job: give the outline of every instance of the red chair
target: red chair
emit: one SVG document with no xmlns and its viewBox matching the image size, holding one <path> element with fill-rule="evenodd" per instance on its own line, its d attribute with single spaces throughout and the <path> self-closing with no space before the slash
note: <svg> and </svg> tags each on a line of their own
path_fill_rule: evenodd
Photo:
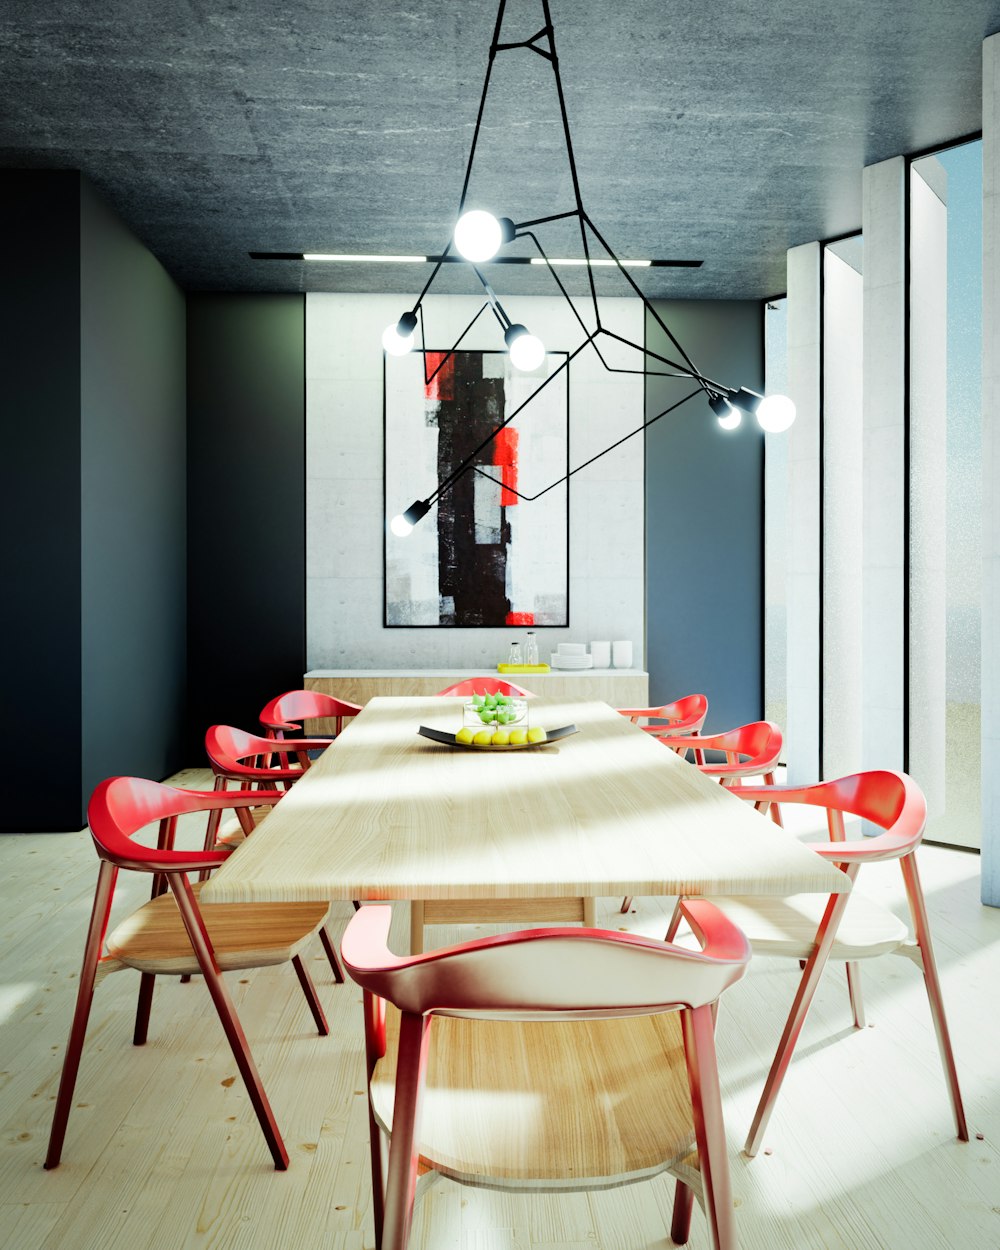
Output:
<svg viewBox="0 0 1000 1250">
<path fill-rule="evenodd" d="M 774 786 L 774 770 L 779 762 L 783 744 L 782 731 L 776 723 L 765 721 L 757 721 L 718 734 L 674 736 L 666 744 L 683 756 L 690 749 L 694 754 L 697 768 L 706 775 L 716 779 L 728 788 L 735 789 L 748 777 L 763 776 L 765 785 Z M 768 808 L 776 824 L 782 824 L 778 803 L 759 804 Z M 705 755 L 709 750 L 725 755 L 725 762 L 707 762 Z"/>
<path fill-rule="evenodd" d="M 683 757 L 689 749 L 693 752 L 695 764 L 701 772 L 716 779 L 727 788 L 738 789 L 744 778 L 763 775 L 766 786 L 774 786 L 774 769 L 779 762 L 783 744 L 781 729 L 772 722 L 761 721 L 747 724 L 719 734 L 677 736 L 668 739 L 665 744 Z M 768 810 L 772 819 L 780 826 L 782 821 L 778 803 L 759 801 L 757 805 L 758 810 Z M 725 755 L 725 763 L 706 763 L 705 751 L 713 751 Z M 626 896 L 620 908 L 621 913 L 627 913 L 632 903 L 632 896 Z"/>
<path fill-rule="evenodd" d="M 484 676 L 464 680 L 438 692 L 438 696 L 463 696 L 470 697 L 475 694 L 501 694 L 526 698 L 536 697 L 533 693 L 522 688 L 514 683 L 501 679 L 489 676 Z"/>
<path fill-rule="evenodd" d="M 855 1028 L 865 1027 L 858 961 L 888 953 L 904 955 L 922 970 L 959 1140 L 968 1141 L 968 1132 L 916 859 L 926 820 L 926 802 L 917 784 L 905 774 L 888 771 L 870 771 L 802 788 L 741 788 L 734 793 L 756 804 L 773 803 L 776 792 L 783 803 L 806 804 L 826 810 L 829 842 L 810 844 L 816 853 L 838 865 L 854 880 L 865 863 L 896 859 L 900 863 L 914 936 L 894 913 L 861 895 L 856 889 L 825 899 L 821 896 L 712 898 L 712 902 L 745 932 L 755 953 L 790 957 L 804 963 L 801 979 L 746 1143 L 745 1152 L 752 1157 L 757 1152 L 827 959 L 846 962 Z M 846 840 L 845 814 L 870 822 L 884 830 L 878 836 Z M 681 917 L 676 910 L 667 937 L 672 940 Z"/>
<path fill-rule="evenodd" d="M 333 719 L 335 723 L 334 738 L 342 732 L 344 720 L 354 717 L 362 710 L 361 706 L 313 690 L 292 690 L 278 696 L 267 703 L 260 713 L 260 720 L 266 731 L 266 738 L 282 740 L 289 732 L 300 733 L 304 719 L 317 718 Z M 316 735 L 318 739 L 326 735 Z"/>
<path fill-rule="evenodd" d="M 155 976 L 201 973 L 204 977 L 278 1171 L 287 1168 L 289 1159 L 244 1033 L 221 972 L 274 965 L 291 960 L 321 1036 L 330 1031 L 299 951 L 326 920 L 330 906 L 325 903 L 199 905 L 200 885 L 192 885 L 187 874 L 218 867 L 230 851 L 184 851 L 174 849 L 177 816 L 232 807 L 246 823 L 251 807 L 276 799 L 267 791 L 215 793 L 179 790 L 138 778 L 116 777 L 99 784 L 87 808 L 92 837 L 101 862 L 76 1001 L 44 1168 L 54 1169 L 60 1161 L 96 983 L 110 973 L 129 966 L 142 972 L 134 1036 L 136 1046 L 146 1042 Z M 152 874 L 152 898 L 105 937 L 120 868 Z M 134 842 L 135 834 L 152 822 L 160 822 L 156 849 Z"/>
<path fill-rule="evenodd" d="M 662 740 L 679 735 L 699 733 L 703 727 L 708 711 L 708 698 L 703 694 L 692 694 L 658 707 L 640 708 L 618 708 L 619 713 L 637 725 L 641 719 L 667 722 L 660 724 L 645 724 L 640 727 L 646 732 Z"/>
<path fill-rule="evenodd" d="M 676 1243 L 687 1241 L 694 1193 L 699 1190 L 715 1250 L 735 1250 L 737 1242 L 715 1051 L 713 1006 L 725 989 L 743 977 L 750 952 L 744 938 L 710 903 L 682 905 L 703 949 L 696 952 L 628 933 L 557 928 L 520 931 L 402 958 L 387 949 L 391 907 L 364 906 L 349 923 L 341 948 L 346 968 L 364 990 L 375 1245 L 383 1250 L 407 1250 L 418 1167 L 488 1188 L 584 1190 L 619 1185 L 671 1170 L 678 1178 L 671 1233 Z M 381 1133 L 390 1136 L 387 1170 L 383 1171 Z"/>
<path fill-rule="evenodd" d="M 311 765 L 308 750 L 328 748 L 329 739 L 265 739 L 230 726 L 214 725 L 206 731 L 205 747 L 215 778 L 215 791 L 225 791 L 230 781 L 234 781 L 249 790 L 256 786 L 282 787 L 282 792 L 287 791 Z M 233 846 L 244 839 L 248 827 L 220 827 L 220 811 L 214 811 L 209 818 L 205 842 L 206 850 L 223 845 Z M 334 944 L 324 925 L 320 930 L 320 937 L 337 983 L 343 983 L 343 974 Z M 268 754 L 294 758 L 295 764 L 290 762 L 277 766 L 261 766 L 256 761 Z M 268 806 L 262 808 L 252 827 L 264 820 L 272 808 Z M 278 800 L 272 796 L 272 803 Z"/>
</svg>

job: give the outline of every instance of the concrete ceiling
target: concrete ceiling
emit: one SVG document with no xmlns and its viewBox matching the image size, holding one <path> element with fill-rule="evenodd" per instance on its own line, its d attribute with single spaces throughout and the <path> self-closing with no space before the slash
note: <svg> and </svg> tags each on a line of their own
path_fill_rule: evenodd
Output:
<svg viewBox="0 0 1000 1250">
<path fill-rule="evenodd" d="M 43 0 L 5 0 L 0 9 L 0 167 L 82 169 L 185 289 L 240 291 L 402 291 L 420 288 L 429 268 L 251 261 L 249 251 L 440 253 L 454 220 L 496 13 L 495 0 L 350 0 Z M 550 0 L 585 209 L 620 256 L 704 259 L 704 268 L 644 270 L 637 279 L 648 296 L 756 298 L 783 291 L 785 248 L 860 227 L 862 167 L 869 162 L 938 145 L 980 129 L 981 40 L 1000 26 L 1000 0 L 764 0 Z M 544 59 L 522 50 L 497 58 L 469 202 L 521 220 L 573 207 L 551 71 Z M 551 292 L 549 275 L 528 267 L 492 266 L 490 276 L 500 293 Z M 527 39 L 543 25 L 539 0 L 509 0 L 503 38 Z M 473 291 L 464 266 L 442 269 L 435 291 Z M 582 254 L 567 231 L 551 228 L 543 241 L 551 254 Z M 601 275 L 602 290 L 625 293 L 615 278 Z"/>
</svg>

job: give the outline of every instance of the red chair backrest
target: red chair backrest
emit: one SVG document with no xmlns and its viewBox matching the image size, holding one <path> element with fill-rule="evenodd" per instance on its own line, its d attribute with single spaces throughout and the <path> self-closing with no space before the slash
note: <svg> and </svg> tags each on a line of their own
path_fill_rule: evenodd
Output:
<svg viewBox="0 0 1000 1250">
<path fill-rule="evenodd" d="M 356 716 L 361 710 L 360 706 L 321 692 L 301 689 L 286 692 L 267 703 L 260 714 L 261 723 L 267 726 L 285 726 L 291 723 L 299 723 L 306 718 L 339 718 Z"/>
<path fill-rule="evenodd" d="M 758 720 L 718 734 L 684 736 L 670 739 L 669 745 L 676 748 L 692 747 L 701 750 L 724 752 L 741 756 L 740 767 L 748 772 L 769 771 L 779 760 L 782 748 L 783 738 L 780 727 L 772 722 Z M 698 766 L 710 773 L 714 770 L 722 770 L 725 766 L 710 763 Z"/>
<path fill-rule="evenodd" d="M 634 1015 L 713 1003 L 724 990 L 743 976 L 751 953 L 744 934 L 706 900 L 683 901 L 682 908 L 705 947 L 693 951 L 635 934 L 588 929 L 553 928 L 529 930 L 486 938 L 409 957 L 397 957 L 387 948 L 391 906 L 362 906 L 349 923 L 342 942 L 343 960 L 353 979 L 369 991 L 409 1012 L 518 1018 Z"/>
<path fill-rule="evenodd" d="M 894 858 L 908 854 L 918 846 L 922 838 L 926 822 L 926 800 L 918 784 L 905 773 L 888 770 L 871 770 L 804 787 L 743 787 L 732 792 L 749 801 L 772 801 L 782 803 L 800 803 L 824 808 L 829 812 L 861 817 L 886 831 L 874 838 L 809 845 L 828 858 L 845 860 Z M 843 827 L 836 828 L 830 821 L 831 838 L 843 836 Z"/>
<path fill-rule="evenodd" d="M 501 694 L 528 698 L 535 697 L 534 694 L 509 681 L 489 676 L 484 676 L 464 680 L 438 692 L 438 696 L 471 696 L 475 694 Z"/>
<path fill-rule="evenodd" d="M 704 694 L 696 693 L 681 698 L 665 706 L 661 713 L 665 717 L 679 722 L 671 728 L 682 729 L 689 729 L 695 732 L 699 731 L 704 724 L 708 709 L 708 699 Z"/>
<path fill-rule="evenodd" d="M 248 733 L 232 726 L 222 725 L 213 725 L 206 731 L 205 748 L 214 769 L 225 771 L 240 771 L 242 760 L 276 751 L 276 745 L 274 741 Z"/>
<path fill-rule="evenodd" d="M 124 776 L 105 779 L 94 790 L 88 806 L 88 821 L 97 852 L 101 857 L 121 866 L 150 870 L 157 867 L 196 868 L 218 865 L 227 857 L 229 851 L 174 851 L 172 847 L 150 848 L 134 841 L 135 834 L 150 824 L 184 814 L 233 806 L 241 802 L 241 796 L 234 793 L 195 792 L 177 789 L 149 780 Z M 266 802 L 266 793 L 258 790 L 252 797 L 254 804 Z"/>
</svg>

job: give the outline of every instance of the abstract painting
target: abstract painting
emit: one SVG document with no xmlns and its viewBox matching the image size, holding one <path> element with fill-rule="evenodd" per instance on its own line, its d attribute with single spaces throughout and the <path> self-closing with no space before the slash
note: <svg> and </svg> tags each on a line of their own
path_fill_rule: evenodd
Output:
<svg viewBox="0 0 1000 1250">
<path fill-rule="evenodd" d="M 396 537 L 385 525 L 385 626 L 568 626 L 568 483 L 564 482 L 532 502 L 520 497 L 540 492 L 568 473 L 568 367 L 542 390 L 532 403 L 478 453 L 472 463 L 405 538 Z M 385 358 L 384 453 L 385 508 L 387 520 L 443 482 L 564 360 L 563 354 L 550 353 L 538 371 L 522 374 L 512 368 L 507 352 L 456 351 L 446 361 L 444 351 Z"/>
</svg>

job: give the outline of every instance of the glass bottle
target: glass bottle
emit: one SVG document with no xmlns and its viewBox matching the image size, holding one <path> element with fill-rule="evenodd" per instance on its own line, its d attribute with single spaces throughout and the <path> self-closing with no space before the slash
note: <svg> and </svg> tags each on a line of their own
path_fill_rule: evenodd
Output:
<svg viewBox="0 0 1000 1250">
<path fill-rule="evenodd" d="M 526 644 L 525 664 L 531 666 L 537 666 L 539 663 L 539 654 L 537 636 L 532 630 L 527 633 Z"/>
<path fill-rule="evenodd" d="M 508 660 L 508 665 L 523 665 L 521 649 L 521 644 L 517 641 L 513 641 L 510 646 L 510 650 Z"/>
</svg>

